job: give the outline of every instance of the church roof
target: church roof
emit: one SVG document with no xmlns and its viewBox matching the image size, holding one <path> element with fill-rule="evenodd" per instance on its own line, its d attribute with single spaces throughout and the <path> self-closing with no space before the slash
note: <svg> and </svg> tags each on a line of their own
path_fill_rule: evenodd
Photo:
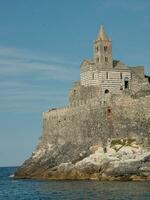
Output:
<svg viewBox="0 0 150 200">
<path fill-rule="evenodd" d="M 124 64 L 124 63 L 119 60 L 113 60 L 113 68 L 115 69 L 119 69 L 122 70 L 120 69 L 125 70 L 129 68 Z"/>
</svg>

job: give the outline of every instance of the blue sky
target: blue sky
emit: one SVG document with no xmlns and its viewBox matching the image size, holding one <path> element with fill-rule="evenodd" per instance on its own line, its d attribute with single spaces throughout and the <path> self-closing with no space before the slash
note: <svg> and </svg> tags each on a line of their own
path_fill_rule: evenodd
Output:
<svg viewBox="0 0 150 200">
<path fill-rule="evenodd" d="M 88 58 L 92 57 L 92 44 L 98 32 L 100 25 L 103 24 L 107 33 L 112 40 L 113 44 L 113 58 L 121 60 L 129 65 L 144 65 L 146 74 L 150 75 L 150 1 L 148 0 L 56 0 L 0 0 L 0 166 L 11 166 L 21 164 L 31 153 L 35 147 L 42 132 L 42 112 L 47 110 L 52 107 L 61 107 L 67 104 L 67 94 L 69 89 L 74 81 L 79 79 L 79 70 L 82 59 Z"/>
</svg>

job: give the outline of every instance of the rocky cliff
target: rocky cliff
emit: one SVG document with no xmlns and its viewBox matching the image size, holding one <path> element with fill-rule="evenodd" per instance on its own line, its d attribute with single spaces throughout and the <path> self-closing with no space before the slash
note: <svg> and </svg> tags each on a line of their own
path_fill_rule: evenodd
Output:
<svg viewBox="0 0 150 200">
<path fill-rule="evenodd" d="M 150 94 L 143 94 L 139 96 L 133 96 L 125 94 L 120 96 L 112 96 L 109 101 L 103 103 L 95 99 L 77 107 L 69 107 L 61 109 L 53 109 L 43 114 L 43 133 L 36 149 L 32 154 L 15 173 L 15 178 L 36 178 L 59 179 L 83 179 L 106 180 L 150 180 Z"/>
</svg>

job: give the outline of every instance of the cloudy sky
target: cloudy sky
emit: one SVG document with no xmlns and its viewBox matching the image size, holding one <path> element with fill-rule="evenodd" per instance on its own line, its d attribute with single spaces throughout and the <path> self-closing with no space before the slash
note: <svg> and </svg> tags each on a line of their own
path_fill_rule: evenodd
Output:
<svg viewBox="0 0 150 200">
<path fill-rule="evenodd" d="M 92 44 L 98 32 L 100 25 L 103 24 L 107 33 L 113 42 L 113 58 L 121 60 L 129 65 L 144 65 L 146 74 L 150 75 L 150 1 L 148 0 L 56 0 L 0 0 L 0 166 L 13 166 L 21 164 L 31 153 L 35 147 L 42 132 L 42 112 L 54 107 L 61 107 L 68 103 L 67 94 L 69 89 L 74 81 L 79 79 L 79 71 L 81 60 L 92 56 Z"/>
</svg>

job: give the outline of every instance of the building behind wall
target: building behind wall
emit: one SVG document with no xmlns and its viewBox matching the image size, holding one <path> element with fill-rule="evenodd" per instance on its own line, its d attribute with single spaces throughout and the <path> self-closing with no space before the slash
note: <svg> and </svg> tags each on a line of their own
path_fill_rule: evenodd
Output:
<svg viewBox="0 0 150 200">
<path fill-rule="evenodd" d="M 81 64 L 80 69 L 80 81 L 75 83 L 70 91 L 69 95 L 70 105 L 72 106 L 80 104 L 84 104 L 91 99 L 98 98 L 104 101 L 107 99 L 107 96 L 118 95 L 125 93 L 135 94 L 141 90 L 146 90 L 149 86 L 149 77 L 144 76 L 144 67 L 142 66 L 133 67 L 129 67 L 120 60 L 113 60 L 112 53 L 112 42 L 110 38 L 106 34 L 103 26 L 101 26 L 100 30 L 96 39 L 93 45 L 93 50 L 94 54 L 92 59 L 88 60 L 84 60 Z"/>
</svg>

